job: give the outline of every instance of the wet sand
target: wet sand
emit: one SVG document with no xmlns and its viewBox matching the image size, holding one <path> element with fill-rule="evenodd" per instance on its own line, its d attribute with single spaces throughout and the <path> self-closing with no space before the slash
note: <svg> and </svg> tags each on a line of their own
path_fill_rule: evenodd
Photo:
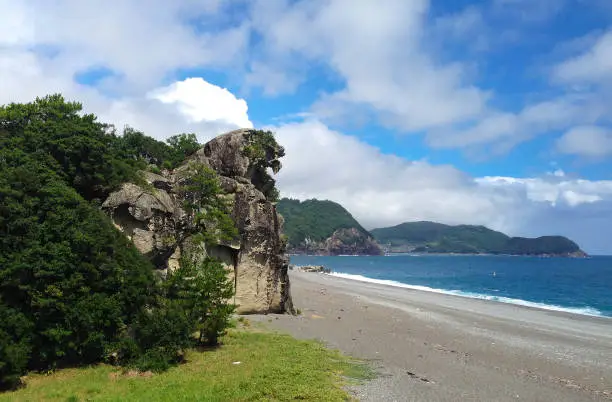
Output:
<svg viewBox="0 0 612 402">
<path fill-rule="evenodd" d="M 355 281 L 322 274 L 291 271 L 293 303 L 303 312 L 300 316 L 272 315 L 250 317 L 303 339 L 317 339 L 352 356 L 370 360 L 379 374 L 378 378 L 351 390 L 358 399 L 364 401 L 550 401 L 556 402 L 612 400 L 612 319 L 584 316 L 487 301 Z"/>
</svg>

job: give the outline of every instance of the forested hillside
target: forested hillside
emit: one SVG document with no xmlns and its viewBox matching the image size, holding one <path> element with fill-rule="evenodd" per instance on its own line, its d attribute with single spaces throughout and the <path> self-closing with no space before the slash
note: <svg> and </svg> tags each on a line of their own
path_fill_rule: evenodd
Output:
<svg viewBox="0 0 612 402">
<path fill-rule="evenodd" d="M 386 248 L 388 252 L 408 252 L 496 254 L 523 255 L 584 255 L 577 244 L 563 236 L 545 236 L 537 238 L 528 238 L 510 237 L 503 233 L 495 231 L 483 226 L 465 225 L 451 226 L 433 222 L 424 221 L 420 222 L 409 222 L 391 227 L 372 230 L 372 234 L 381 245 Z"/>
<path fill-rule="evenodd" d="M 314 242 L 318 242 L 326 239 L 332 235 L 337 229 L 342 229 L 355 228 L 364 234 L 369 236 L 369 234 L 353 217 L 346 209 L 339 204 L 328 200 L 316 200 L 316 199 L 301 201 L 293 199 L 283 198 L 277 203 L 277 209 L 285 220 L 284 232 L 288 237 L 289 245 L 296 246 L 304 242 L 307 238 Z"/>
<path fill-rule="evenodd" d="M 302 201 L 284 198 L 277 203 L 277 209 L 284 219 L 284 233 L 288 238 L 288 252 L 294 253 L 337 254 L 381 254 L 380 250 L 373 240 L 369 232 L 362 227 L 344 207 L 332 201 L 315 199 Z"/>
</svg>

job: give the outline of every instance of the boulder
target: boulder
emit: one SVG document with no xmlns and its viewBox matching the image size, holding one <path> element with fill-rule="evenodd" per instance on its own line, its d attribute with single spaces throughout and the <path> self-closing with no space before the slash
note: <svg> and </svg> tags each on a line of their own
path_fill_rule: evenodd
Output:
<svg viewBox="0 0 612 402">
<path fill-rule="evenodd" d="M 331 270 L 322 266 L 300 266 L 302 267 L 298 267 L 298 270 L 302 272 L 321 273 L 331 273 Z"/>
<path fill-rule="evenodd" d="M 275 204 L 266 198 L 266 187 L 271 183 L 260 180 L 265 172 L 245 155 L 244 149 L 249 143 L 252 130 L 244 129 L 230 132 L 210 141 L 173 172 L 164 171 L 161 175 L 150 173 L 144 175 L 147 186 L 125 183 L 120 190 L 111 194 L 102 206 L 117 227 L 129 237 L 140 251 L 151 259 L 162 274 L 177 267 L 182 254 L 187 251 L 215 257 L 224 263 L 236 289 L 235 301 L 239 313 L 293 312 L 288 273 L 289 261 L 285 254 L 285 243 L 280 237 L 282 221 L 276 211 Z M 222 243 L 206 249 L 195 249 L 189 239 L 193 232 L 183 206 L 185 201 L 178 192 L 182 173 L 190 161 L 196 161 L 212 168 L 219 174 L 221 188 L 232 206 L 231 215 L 239 232 L 239 239 L 232 243 Z M 276 149 L 266 149 L 266 156 L 271 161 L 276 160 Z"/>
</svg>

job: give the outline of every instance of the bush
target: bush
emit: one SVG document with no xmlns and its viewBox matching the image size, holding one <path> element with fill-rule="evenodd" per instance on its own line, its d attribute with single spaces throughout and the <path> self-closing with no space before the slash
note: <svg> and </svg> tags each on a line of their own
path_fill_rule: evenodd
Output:
<svg viewBox="0 0 612 402">
<path fill-rule="evenodd" d="M 184 350 L 194 345 L 194 339 L 192 335 L 195 330 L 195 323 L 192 317 L 188 316 L 183 308 L 176 303 L 169 302 L 165 305 L 142 313 L 133 327 L 133 338 L 139 349 L 139 356 L 130 364 L 142 371 L 163 371 L 182 360 Z"/>
</svg>

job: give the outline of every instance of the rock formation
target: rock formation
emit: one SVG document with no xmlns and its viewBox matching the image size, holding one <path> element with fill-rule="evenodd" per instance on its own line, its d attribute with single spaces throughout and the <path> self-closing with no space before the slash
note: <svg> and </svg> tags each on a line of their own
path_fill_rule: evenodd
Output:
<svg viewBox="0 0 612 402">
<path fill-rule="evenodd" d="M 327 255 L 381 255 L 382 251 L 380 247 L 372 237 L 368 236 L 356 228 L 346 228 L 336 230 L 324 243 L 324 249 Z"/>
<path fill-rule="evenodd" d="M 383 255 L 383 251 L 377 242 L 370 236 L 357 228 L 342 228 L 334 231 L 331 236 L 321 241 L 314 241 L 307 239 L 299 245 L 289 245 L 288 250 L 288 254 L 299 255 L 316 255 L 327 256 L 350 255 L 370 256 Z"/>
<path fill-rule="evenodd" d="M 147 172 L 144 176 L 149 186 L 140 186 L 130 183 L 124 184 L 120 190 L 110 195 L 102 207 L 111 217 L 116 226 L 128 236 L 142 253 L 148 256 L 162 273 L 177 268 L 182 253 L 195 251 L 190 239 L 191 233 L 190 221 L 183 207 L 184 201 L 178 190 L 182 175 L 189 162 L 198 162 L 213 169 L 218 173 L 222 189 L 231 206 L 231 214 L 239 233 L 239 239 L 232 243 L 222 243 L 205 250 L 195 250 L 220 259 L 225 264 L 234 280 L 236 291 L 235 302 L 240 313 L 293 312 L 287 271 L 289 261 L 285 254 L 285 244 L 280 237 L 282 222 L 269 195 L 274 188 L 274 182 L 266 172 L 268 166 L 278 171 L 280 164 L 277 158 L 283 155 L 282 147 L 275 144 L 265 143 L 258 158 L 247 152 L 253 141 L 254 130 L 243 129 L 227 133 L 208 142 L 182 165 L 173 172 L 166 171 L 159 175 Z"/>
</svg>

